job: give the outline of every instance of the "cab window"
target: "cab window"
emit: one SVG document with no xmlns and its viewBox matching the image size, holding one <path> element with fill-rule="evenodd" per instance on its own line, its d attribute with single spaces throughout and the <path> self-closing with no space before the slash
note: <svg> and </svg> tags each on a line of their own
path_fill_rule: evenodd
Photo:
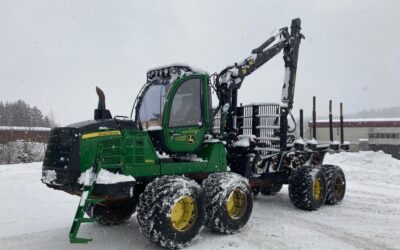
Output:
<svg viewBox="0 0 400 250">
<path fill-rule="evenodd" d="M 174 96 L 170 112 L 169 123 L 169 127 L 199 126 L 202 122 L 201 111 L 201 79 L 190 79 L 181 84 Z"/>
</svg>

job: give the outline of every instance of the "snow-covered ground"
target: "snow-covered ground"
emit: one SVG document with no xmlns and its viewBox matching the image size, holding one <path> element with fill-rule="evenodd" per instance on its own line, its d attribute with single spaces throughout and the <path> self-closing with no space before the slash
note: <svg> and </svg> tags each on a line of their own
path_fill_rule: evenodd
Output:
<svg viewBox="0 0 400 250">
<path fill-rule="evenodd" d="M 247 226 L 239 233 L 232 235 L 220 235 L 212 233 L 208 229 L 203 230 L 198 240 L 187 249 L 273 249 L 354 249 L 358 248 L 375 249 L 400 249 L 400 162 L 381 152 L 362 152 L 360 153 L 343 153 L 327 156 L 325 162 L 342 166 L 347 176 L 347 190 L 345 200 L 339 206 L 324 206 L 318 211 L 308 212 L 297 209 L 290 203 L 286 188 L 276 196 L 270 197 L 261 196 L 256 198 L 252 216 Z M 83 225 L 79 235 L 92 237 L 94 241 L 83 245 L 71 245 L 68 240 L 68 234 L 79 198 L 47 188 L 40 182 L 41 172 L 41 163 L 9 165 L 0 165 L 0 249 L 158 249 L 140 235 L 135 215 L 127 223 L 119 226 L 107 227 L 96 224 Z"/>
</svg>

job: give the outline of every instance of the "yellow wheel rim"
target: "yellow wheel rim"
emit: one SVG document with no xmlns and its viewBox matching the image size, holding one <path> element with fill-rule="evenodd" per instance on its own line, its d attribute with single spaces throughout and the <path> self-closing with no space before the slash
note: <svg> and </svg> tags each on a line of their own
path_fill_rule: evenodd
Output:
<svg viewBox="0 0 400 250">
<path fill-rule="evenodd" d="M 195 220 L 197 212 L 195 203 L 194 199 L 188 196 L 184 196 L 180 198 L 173 204 L 173 205 L 170 212 L 170 218 L 171 224 L 174 229 L 178 231 L 185 231 L 189 229 L 193 224 Z"/>
<path fill-rule="evenodd" d="M 321 192 L 322 194 L 321 189 L 322 185 L 321 184 L 321 179 L 319 177 L 315 177 L 313 189 L 313 195 L 316 200 L 320 200 L 321 198 Z"/>
<path fill-rule="evenodd" d="M 237 219 L 241 218 L 244 214 L 246 210 L 247 204 L 246 195 L 243 191 L 239 189 L 234 189 L 230 194 L 227 201 L 227 210 L 229 217 L 233 219 Z"/>
</svg>

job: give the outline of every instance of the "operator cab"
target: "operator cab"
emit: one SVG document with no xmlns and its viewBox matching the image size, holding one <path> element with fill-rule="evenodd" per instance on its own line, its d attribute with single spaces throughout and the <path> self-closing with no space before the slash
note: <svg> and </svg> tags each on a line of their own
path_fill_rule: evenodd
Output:
<svg viewBox="0 0 400 250">
<path fill-rule="evenodd" d="M 211 127 L 211 97 L 208 74 L 195 72 L 189 66 L 176 65 L 151 70 L 147 74 L 147 82 L 136 101 L 135 112 L 135 120 L 140 130 L 147 131 L 158 151 L 163 152 L 173 152 L 188 153 L 196 151 L 201 144 L 206 133 Z"/>
</svg>

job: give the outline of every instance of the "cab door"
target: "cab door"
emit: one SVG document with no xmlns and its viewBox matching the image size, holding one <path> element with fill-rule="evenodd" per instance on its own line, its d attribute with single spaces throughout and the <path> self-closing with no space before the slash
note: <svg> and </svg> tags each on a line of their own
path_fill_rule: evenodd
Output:
<svg viewBox="0 0 400 250">
<path fill-rule="evenodd" d="M 208 85 L 208 77 L 201 75 L 194 75 L 180 79 L 175 82 L 168 93 L 162 122 L 163 130 L 163 134 L 165 145 L 170 152 L 192 152 L 197 150 L 200 146 L 202 142 L 209 124 L 208 123 L 209 112 L 206 107 L 208 107 L 208 99 L 204 93 L 208 93 L 207 89 Z"/>
</svg>

